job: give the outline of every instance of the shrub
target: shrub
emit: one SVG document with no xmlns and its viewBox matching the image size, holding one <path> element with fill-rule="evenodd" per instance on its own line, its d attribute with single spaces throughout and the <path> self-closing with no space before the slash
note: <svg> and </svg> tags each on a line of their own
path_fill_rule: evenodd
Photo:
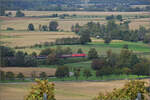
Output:
<svg viewBox="0 0 150 100">
<path fill-rule="evenodd" d="M 26 15 L 24 13 L 19 10 L 16 12 L 16 17 L 24 17 Z"/>
<path fill-rule="evenodd" d="M 40 53 L 40 55 L 44 55 L 47 56 L 54 51 L 54 50 L 50 48 L 45 48 L 47 49 L 43 49 Z"/>
<path fill-rule="evenodd" d="M 81 48 L 80 47 L 77 51 L 77 53 L 82 54 L 83 52 Z"/>
<path fill-rule="evenodd" d="M 92 76 L 92 74 L 90 70 L 91 69 L 84 69 L 83 74 L 87 79 L 91 76 Z"/>
<path fill-rule="evenodd" d="M 57 100 L 55 99 L 54 90 L 54 83 L 49 83 L 48 80 L 42 80 L 36 79 L 35 82 L 36 80 L 36 84 L 32 85 L 32 87 L 30 93 L 26 96 L 25 100 L 43 100 L 43 96 L 45 92 L 47 95 L 47 100 Z"/>
<path fill-rule="evenodd" d="M 95 48 L 91 48 L 88 53 L 88 58 L 90 59 L 94 59 L 98 58 L 98 54 Z"/>
<path fill-rule="evenodd" d="M 13 72 L 6 72 L 6 79 L 9 80 L 14 80 L 15 78 L 15 76 Z"/>
<path fill-rule="evenodd" d="M 46 79 L 47 78 L 47 74 L 45 72 L 41 72 L 39 76 L 41 77 L 39 78 Z"/>
<path fill-rule="evenodd" d="M 96 70 L 100 70 L 102 68 L 106 65 L 106 59 L 104 58 L 100 58 L 102 59 L 95 59 L 93 60 L 91 65 L 92 69 Z"/>
<path fill-rule="evenodd" d="M 49 31 L 58 31 L 58 29 L 57 29 L 59 25 L 58 26 L 58 22 L 54 21 L 51 21 L 49 24 Z"/>
<path fill-rule="evenodd" d="M 0 81 L 4 81 L 6 77 L 5 74 L 5 72 L 0 70 Z"/>
<path fill-rule="evenodd" d="M 80 68 L 75 68 L 74 71 L 74 75 L 76 78 L 77 81 L 78 79 L 78 78 L 80 75 L 80 70 L 81 72 Z"/>
<path fill-rule="evenodd" d="M 24 61 L 25 66 L 36 67 L 37 65 L 37 59 L 35 57 L 29 56 L 28 56 L 29 55 L 25 56 Z"/>
<path fill-rule="evenodd" d="M 25 76 L 24 77 L 23 73 L 20 73 L 15 77 L 22 80 L 24 80 Z"/>
<path fill-rule="evenodd" d="M 56 71 L 55 76 L 59 78 L 68 77 L 69 77 L 69 68 L 66 66 L 59 66 Z"/>
<path fill-rule="evenodd" d="M 146 94 L 147 94 L 146 88 L 145 84 L 147 84 L 143 81 L 130 81 L 126 83 L 123 88 L 119 89 L 115 89 L 111 92 L 108 92 L 104 94 L 105 93 L 99 93 L 99 96 L 93 99 L 96 100 L 135 100 L 137 98 L 137 94 L 139 93 L 143 94 L 141 95 L 142 99 L 142 100 L 146 100 L 145 95 Z"/>
<path fill-rule="evenodd" d="M 34 31 L 35 29 L 34 30 L 34 26 L 31 22 L 28 26 L 28 30 L 30 31 Z"/>
<path fill-rule="evenodd" d="M 10 31 L 8 30 L 14 30 L 14 28 L 8 27 L 6 30 Z"/>
</svg>

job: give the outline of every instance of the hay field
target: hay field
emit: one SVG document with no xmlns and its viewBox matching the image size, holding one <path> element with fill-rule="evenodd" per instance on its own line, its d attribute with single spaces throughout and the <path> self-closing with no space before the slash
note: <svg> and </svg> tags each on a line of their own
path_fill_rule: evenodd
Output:
<svg viewBox="0 0 150 100">
<path fill-rule="evenodd" d="M 150 18 L 142 18 L 138 19 L 132 19 L 130 24 L 129 25 L 130 28 L 133 29 L 137 29 L 141 26 L 143 26 L 147 28 L 150 28 Z"/>
<path fill-rule="evenodd" d="M 6 30 L 9 27 L 14 28 L 16 30 L 27 30 L 27 28 L 30 23 L 34 24 L 35 29 L 38 30 L 39 30 L 39 24 L 44 25 L 49 25 L 49 22 L 53 20 L 57 21 L 59 25 L 58 29 L 66 31 L 71 31 L 71 26 L 77 24 L 75 23 L 79 23 L 81 25 L 87 24 L 86 23 L 91 21 L 96 22 L 100 22 L 102 24 L 106 23 L 104 18 L 98 18 L 90 19 L 86 18 L 74 19 L 66 19 L 50 18 L 11 18 L 7 19 L 9 18 L 4 18 L 0 17 L 0 19 L 3 19 L 3 22 L 1 22 L 1 28 L 2 30 Z"/>
<path fill-rule="evenodd" d="M 85 82 L 87 81 L 81 82 L 55 82 L 55 94 L 56 100 L 91 100 L 96 96 L 97 96 L 99 92 L 109 92 L 113 90 L 115 88 L 119 88 L 123 87 L 123 85 L 128 81 L 126 80 L 118 80 L 120 81 L 116 81 L 98 82 Z M 28 93 L 30 89 L 32 83 L 11 83 L 3 84 L 4 83 L 0 84 L 0 100 L 24 100 L 24 98 Z M 146 80 L 144 81 L 149 82 L 149 80 Z"/>
<path fill-rule="evenodd" d="M 102 18 L 81 18 L 67 19 L 51 18 L 11 18 L 8 20 L 7 18 L 1 22 L 1 28 L 2 30 L 6 30 L 9 27 L 14 28 L 16 30 L 27 30 L 27 28 L 30 23 L 34 24 L 36 30 L 39 30 L 39 24 L 44 25 L 49 25 L 49 22 L 53 20 L 56 20 L 58 22 L 59 26 L 59 30 L 70 31 L 71 31 L 71 26 L 77 24 L 75 23 L 79 23 L 79 25 L 83 25 L 87 23 L 88 22 L 92 21 L 95 22 L 99 22 L 101 24 L 105 24 L 107 22 L 104 17 Z M 150 28 L 150 18 L 141 18 L 139 19 L 130 19 L 131 23 L 130 24 L 130 28 L 133 29 L 138 29 L 140 25 L 143 26 L 147 27 L 145 28 Z M 4 19 L 2 18 L 0 18 L 0 19 Z"/>
<path fill-rule="evenodd" d="M 109 82 L 55 82 L 55 89 L 56 99 L 59 100 L 92 100 L 92 98 L 96 96 L 100 91 L 103 92 L 110 91 L 114 88 L 119 88 L 123 86 L 126 81 L 111 81 Z M 31 87 L 31 83 L 17 83 L 15 84 L 0 84 L 0 100 L 23 100 L 24 96 L 29 92 L 29 88 Z"/>
<path fill-rule="evenodd" d="M 37 78 L 41 72 L 45 72 L 48 76 L 52 76 L 55 75 L 56 69 L 54 68 L 40 68 L 26 67 L 27 68 L 23 67 L 24 68 L 18 67 L 6 67 L 4 68 L 0 67 L 0 70 L 7 72 L 10 71 L 14 73 L 16 75 L 21 72 L 22 73 L 23 73 L 25 77 L 31 77 L 31 74 L 34 72 L 36 74 Z"/>
<path fill-rule="evenodd" d="M 87 15 L 100 16 L 104 16 L 113 15 L 111 14 L 116 15 L 120 15 L 118 14 L 123 15 L 146 15 L 150 14 L 150 12 L 95 12 L 97 11 L 93 12 L 95 11 L 90 12 L 86 11 L 22 11 L 24 12 L 26 16 L 46 16 L 54 14 L 58 13 L 56 14 L 65 14 L 74 15 L 72 14 L 81 15 Z M 6 11 L 8 12 L 12 12 L 13 15 L 15 15 L 16 11 Z"/>
<path fill-rule="evenodd" d="M 53 42 L 58 38 L 73 37 L 74 37 L 78 36 L 71 32 L 48 32 L 32 31 L 34 32 L 30 31 L 31 32 L 27 31 L 5 31 L 7 32 L 2 32 L 0 33 L 1 37 L 2 37 L 0 41 L 5 42 L 5 45 L 12 47 L 21 46 L 30 46 L 32 45 L 41 43 L 46 42 Z"/>
</svg>

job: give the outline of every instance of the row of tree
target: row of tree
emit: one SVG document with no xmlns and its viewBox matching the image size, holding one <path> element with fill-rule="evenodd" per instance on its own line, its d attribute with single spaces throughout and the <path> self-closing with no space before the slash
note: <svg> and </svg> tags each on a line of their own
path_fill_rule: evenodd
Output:
<svg viewBox="0 0 150 100">
<path fill-rule="evenodd" d="M 31 66 L 29 67 L 34 66 L 34 67 L 37 66 L 37 61 L 34 56 L 35 55 L 37 54 L 35 53 L 32 54 L 34 55 L 28 55 L 28 54 L 21 51 L 16 52 L 11 48 L 3 46 L 0 46 L 0 59 L 1 63 L 0 61 L 0 66 L 15 66 L 22 67 Z"/>
<path fill-rule="evenodd" d="M 39 28 L 39 30 L 42 31 L 58 31 L 58 25 L 59 27 L 58 22 L 54 21 L 51 21 L 49 24 L 49 26 L 45 25 L 41 25 L 40 23 Z M 35 29 L 34 25 L 31 23 L 28 25 L 28 30 L 30 31 L 34 31 Z"/>
<path fill-rule="evenodd" d="M 72 26 L 71 30 L 77 34 L 82 36 L 83 35 L 87 37 L 87 39 L 86 39 L 87 41 L 90 37 L 103 38 L 105 41 L 105 43 L 110 43 L 111 41 L 111 40 L 115 39 L 120 40 L 129 41 L 133 42 L 142 41 L 145 43 L 149 43 L 149 40 L 150 36 L 149 38 L 150 29 L 146 29 L 146 28 L 142 26 L 141 25 L 139 29 L 135 30 L 131 30 L 129 27 L 129 25 L 130 21 L 124 21 L 119 23 L 121 24 L 116 24 L 115 20 L 109 20 L 106 25 L 98 23 L 90 22 L 89 22 L 86 24 L 82 26 L 80 26 L 77 22 L 77 24 Z"/>
<path fill-rule="evenodd" d="M 7 72 L 1 71 L 0 69 L 0 81 L 11 80 L 25 80 L 25 78 L 28 78 L 22 73 L 21 72 L 16 75 L 12 72 L 11 71 Z M 39 76 L 37 76 L 35 72 L 33 71 L 31 74 L 30 78 L 34 79 L 33 80 L 38 77 L 38 78 L 45 79 L 49 78 L 48 77 L 48 75 L 44 72 L 39 73 Z"/>
<path fill-rule="evenodd" d="M 128 74 L 137 75 L 150 75 L 150 61 L 148 59 L 139 57 L 131 51 L 127 49 L 122 49 L 121 53 L 119 54 L 112 53 L 112 51 L 111 50 L 107 51 L 107 56 L 105 57 L 101 57 L 97 59 L 95 59 L 92 61 L 91 68 L 94 70 L 96 70 L 96 76 L 108 75 L 115 74 L 125 74 L 130 75 Z"/>
</svg>

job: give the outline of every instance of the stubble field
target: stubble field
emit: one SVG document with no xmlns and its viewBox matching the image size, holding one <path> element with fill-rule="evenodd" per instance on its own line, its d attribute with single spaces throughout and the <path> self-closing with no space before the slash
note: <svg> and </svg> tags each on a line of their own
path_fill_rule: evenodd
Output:
<svg viewBox="0 0 150 100">
<path fill-rule="evenodd" d="M 111 91 L 115 88 L 119 88 L 123 86 L 126 81 L 111 81 L 109 82 L 55 82 L 55 89 L 56 99 L 59 100 L 91 100 L 96 96 L 97 96 L 100 91 L 102 92 Z M 0 84 L 0 100 L 23 100 L 24 98 L 28 93 L 31 86 L 31 83 L 16 83 L 12 84 Z"/>
</svg>

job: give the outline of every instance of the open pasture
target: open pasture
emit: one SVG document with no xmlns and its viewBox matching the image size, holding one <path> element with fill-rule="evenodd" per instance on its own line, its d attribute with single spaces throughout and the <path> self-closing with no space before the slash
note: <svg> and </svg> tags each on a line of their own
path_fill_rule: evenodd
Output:
<svg viewBox="0 0 150 100">
<path fill-rule="evenodd" d="M 56 71 L 56 68 L 39 68 L 35 67 L 37 68 L 29 67 L 25 67 L 27 68 L 23 67 L 24 68 L 19 67 L 3 67 L 5 68 L 1 67 L 0 66 L 0 70 L 4 71 L 5 72 L 9 72 L 10 71 L 14 73 L 16 75 L 19 73 L 23 73 L 25 77 L 31 77 L 31 73 L 32 75 L 33 73 L 37 76 L 40 76 L 38 75 L 42 72 L 44 72 L 49 76 L 54 76 Z"/>
<path fill-rule="evenodd" d="M 129 42 L 125 41 L 113 40 L 109 45 L 104 43 L 103 40 L 95 39 L 93 39 L 93 42 L 86 45 L 61 45 L 63 48 L 68 47 L 69 47 L 74 51 L 72 52 L 77 52 L 77 51 L 80 47 L 83 51 L 83 52 L 87 54 L 90 49 L 91 48 L 95 48 L 100 55 L 105 55 L 107 50 L 110 50 L 111 48 L 112 52 L 116 53 L 120 53 L 120 52 L 122 49 L 124 45 L 128 45 L 129 50 L 131 50 L 136 53 L 141 54 L 141 57 L 142 56 L 146 56 L 144 55 L 141 53 L 148 53 L 150 52 L 149 49 L 150 51 L 150 46 L 149 44 L 145 44 L 141 42 Z M 33 48 L 39 50 L 46 48 L 48 47 L 43 47 L 41 48 Z M 51 46 L 51 48 L 55 48 L 57 46 Z M 150 56 L 150 54 L 146 54 L 147 57 L 148 56 Z M 20 50 L 22 50 L 21 48 Z"/>
</svg>

